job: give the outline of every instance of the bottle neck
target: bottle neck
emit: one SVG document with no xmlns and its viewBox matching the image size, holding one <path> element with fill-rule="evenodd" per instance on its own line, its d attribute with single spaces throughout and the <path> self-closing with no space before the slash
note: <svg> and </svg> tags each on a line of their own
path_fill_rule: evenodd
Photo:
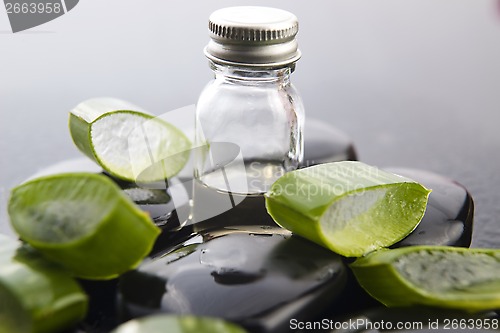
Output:
<svg viewBox="0 0 500 333">
<path fill-rule="evenodd" d="M 277 68 L 258 68 L 238 66 L 232 66 L 216 63 L 210 60 L 209 65 L 213 71 L 216 79 L 221 79 L 236 83 L 253 85 L 254 84 L 267 84 L 265 83 L 273 84 L 286 85 L 290 83 L 290 75 L 294 68 L 295 64 L 291 64 L 288 66 Z"/>
</svg>

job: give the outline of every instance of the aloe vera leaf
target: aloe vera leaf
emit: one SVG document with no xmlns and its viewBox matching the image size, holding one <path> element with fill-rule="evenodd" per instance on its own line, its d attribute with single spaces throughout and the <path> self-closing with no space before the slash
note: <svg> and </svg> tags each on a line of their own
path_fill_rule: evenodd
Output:
<svg viewBox="0 0 500 333">
<path fill-rule="evenodd" d="M 411 179 L 392 174 L 360 162 L 345 161 L 324 164 L 289 172 L 277 180 L 266 195 L 266 207 L 268 212 L 279 225 L 344 256 L 358 257 L 375 250 L 392 245 L 406 236 L 416 227 L 424 215 L 427 201 L 430 191 Z"/>
<path fill-rule="evenodd" d="M 82 102 L 70 112 L 69 121 L 70 132 L 75 145 L 87 156 L 96 162 L 110 174 L 118 178 L 129 181 L 134 181 L 138 180 L 151 182 L 170 178 L 179 172 L 187 162 L 189 158 L 191 143 L 183 132 L 168 122 L 156 117 L 125 101 L 109 98 L 97 98 Z"/>
<path fill-rule="evenodd" d="M 12 225 L 21 238 L 43 253 L 46 257 L 64 266 L 76 276 L 89 279 L 108 279 L 113 278 L 137 266 L 150 251 L 160 231 L 153 223 L 147 214 L 140 210 L 117 185 L 106 176 L 89 173 L 68 173 L 38 178 L 27 182 L 13 189 L 9 200 L 8 209 Z"/>
<path fill-rule="evenodd" d="M 60 267 L 46 260 L 34 249 L 19 242 L 0 235 L 0 333 L 50 333 L 71 327 L 84 318 L 88 305 L 88 300 L 86 295 L 75 280 L 65 271 Z"/>
<path fill-rule="evenodd" d="M 152 333 L 162 333 L 166 332 L 173 333 L 244 333 L 247 331 L 235 324 L 220 319 L 205 317 L 166 315 L 156 315 L 130 321 L 123 324 L 113 331 L 111 333 L 141 333 L 145 332 Z"/>
<path fill-rule="evenodd" d="M 413 246 L 391 250 L 381 250 L 356 260 L 351 267 L 360 285 L 372 296 L 389 307 L 421 305 L 463 310 L 470 312 L 478 312 L 500 308 L 500 249 L 469 249 L 456 247 L 438 246 Z"/>
</svg>

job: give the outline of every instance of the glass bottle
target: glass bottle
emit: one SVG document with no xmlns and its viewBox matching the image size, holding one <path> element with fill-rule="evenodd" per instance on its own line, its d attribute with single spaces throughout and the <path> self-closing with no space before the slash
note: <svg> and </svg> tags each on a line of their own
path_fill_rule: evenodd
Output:
<svg viewBox="0 0 500 333">
<path fill-rule="evenodd" d="M 169 234 L 163 247 L 137 269 L 121 276 L 119 284 L 119 310 L 121 320 L 157 313 L 170 313 L 220 317 L 239 323 L 250 331 L 266 332 L 289 332 L 291 320 L 308 321 L 335 305 L 346 285 L 347 269 L 340 256 L 275 225 L 266 211 L 263 195 L 279 176 L 298 167 L 303 157 L 302 129 L 304 118 L 302 103 L 289 78 L 300 55 L 295 38 L 297 30 L 297 18 L 288 12 L 271 8 L 239 7 L 219 10 L 212 14 L 209 25 L 211 40 L 205 51 L 215 76 L 201 94 L 196 111 L 196 145 L 194 157 L 193 218 L 195 224 Z"/>
<path fill-rule="evenodd" d="M 194 158 L 193 222 L 198 223 L 231 210 L 239 224 L 248 224 L 243 221 L 248 216 L 245 211 L 245 206 L 252 218 L 265 214 L 263 194 L 268 190 L 272 183 L 286 172 L 296 169 L 303 159 L 303 136 L 304 111 L 300 96 L 290 81 L 290 77 L 301 54 L 295 37 L 298 31 L 298 22 L 296 16 L 284 10 L 262 7 L 232 7 L 215 11 L 209 18 L 209 32 L 211 39 L 204 51 L 215 78 L 207 84 L 197 103 L 195 141 L 197 148 Z"/>
</svg>

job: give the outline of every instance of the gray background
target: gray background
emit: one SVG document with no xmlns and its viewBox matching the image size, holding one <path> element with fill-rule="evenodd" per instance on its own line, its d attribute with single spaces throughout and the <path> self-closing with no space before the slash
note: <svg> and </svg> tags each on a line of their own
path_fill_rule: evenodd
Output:
<svg viewBox="0 0 500 333">
<path fill-rule="evenodd" d="M 303 54 L 293 78 L 304 99 L 307 115 L 330 122 L 351 136 L 357 145 L 361 160 L 379 166 L 400 166 L 422 168 L 449 176 L 464 184 L 476 200 L 476 229 L 473 246 L 499 247 L 500 185 L 500 134 L 498 130 L 500 105 L 500 5 L 494 0 L 432 0 L 254 1 L 228 1 L 84 0 L 64 16 L 28 31 L 12 35 L 5 10 L 0 8 L 0 184 L 0 232 L 9 233 L 5 209 L 9 189 L 39 170 L 60 161 L 81 156 L 71 141 L 67 127 L 68 110 L 89 97 L 112 96 L 128 100 L 158 114 L 193 103 L 211 74 L 201 50 L 208 41 L 206 26 L 208 16 L 214 9 L 237 4 L 269 5 L 293 11 L 300 19 L 299 43 Z"/>
</svg>

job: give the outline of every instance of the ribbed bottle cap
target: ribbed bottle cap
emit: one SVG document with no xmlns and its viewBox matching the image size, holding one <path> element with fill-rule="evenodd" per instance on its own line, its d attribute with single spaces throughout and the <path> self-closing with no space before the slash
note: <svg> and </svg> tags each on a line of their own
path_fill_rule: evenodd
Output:
<svg viewBox="0 0 500 333">
<path fill-rule="evenodd" d="M 301 54 L 295 37 L 298 31 L 298 21 L 296 16 L 289 12 L 279 9 L 264 7 L 243 6 L 224 8 L 211 13 L 209 20 L 209 34 L 211 39 L 205 50 L 205 55 L 214 62 L 224 64 L 257 67 L 278 67 L 287 65 L 298 60 Z"/>
</svg>

